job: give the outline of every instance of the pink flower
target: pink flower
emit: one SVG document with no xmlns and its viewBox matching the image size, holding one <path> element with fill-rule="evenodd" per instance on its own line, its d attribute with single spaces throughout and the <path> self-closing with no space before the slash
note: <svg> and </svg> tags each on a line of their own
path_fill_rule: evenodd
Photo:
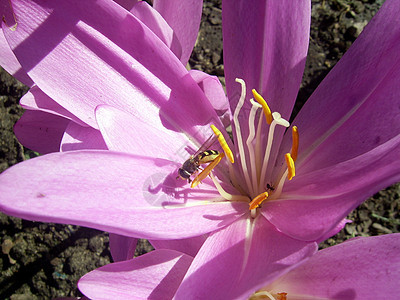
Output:
<svg viewBox="0 0 400 300">
<path fill-rule="evenodd" d="M 256 292 L 242 295 L 233 295 L 229 293 L 234 286 L 229 280 L 221 288 L 221 296 L 225 294 L 227 299 L 270 299 L 274 300 L 283 299 L 283 294 L 289 299 L 395 299 L 400 291 L 398 283 L 400 279 L 400 259 L 398 253 L 400 245 L 400 234 L 390 234 L 376 237 L 355 238 L 338 245 L 319 251 L 307 261 L 272 282 L 266 282 L 263 288 Z M 79 288 L 87 297 L 95 299 L 172 299 L 175 294 L 175 299 L 188 299 L 180 297 L 180 285 L 194 257 L 172 250 L 159 249 L 131 260 L 110 264 L 93 271 L 82 277 L 78 284 Z M 218 296 L 206 290 L 204 294 L 210 299 Z M 197 294 L 193 293 L 190 298 L 196 298 Z"/>
<path fill-rule="evenodd" d="M 4 16 L 0 39 L 1 52 L 0 63 L 8 72 L 24 83 L 33 87 L 21 100 L 21 105 L 27 110 L 14 129 L 19 141 L 27 147 L 43 154 L 52 152 L 82 149 L 107 149 L 103 139 L 94 120 L 94 109 L 97 104 L 110 104 L 118 101 L 118 105 L 126 109 L 132 104 L 130 98 L 136 93 L 125 88 L 126 93 L 132 92 L 130 97 L 111 98 L 102 96 L 107 89 L 111 90 L 110 84 L 103 81 L 116 80 L 115 85 L 122 80 L 113 78 L 118 72 L 107 72 L 114 67 L 111 60 L 105 62 L 106 49 L 96 47 L 110 38 L 115 44 L 113 59 L 124 59 L 123 52 L 129 52 L 139 63 L 143 63 L 142 55 L 136 48 L 143 50 L 157 48 L 157 52 L 173 64 L 177 64 L 177 59 L 172 57 L 173 53 L 185 67 L 197 36 L 202 10 L 202 0 L 177 1 L 173 0 L 166 5 L 163 1 L 154 1 L 154 9 L 143 1 L 125 0 L 116 1 L 131 11 L 127 20 L 113 20 L 113 12 L 122 16 L 129 13 L 111 1 L 87 2 L 103 18 L 103 23 L 90 21 L 90 10 L 83 12 L 84 7 L 75 4 L 76 0 L 67 2 L 67 7 L 61 2 L 46 8 L 48 15 L 65 14 L 57 21 L 38 19 L 34 23 L 24 27 L 22 19 L 17 22 L 14 10 L 33 10 L 32 15 L 43 16 L 47 14 L 33 11 L 38 4 L 7 0 L 1 2 L 0 13 Z M 96 81 L 104 88 L 97 89 L 95 94 L 91 89 L 84 90 L 85 75 L 94 77 L 103 76 Z M 61 83 L 51 73 L 62 74 L 57 71 L 68 66 L 68 79 Z M 90 34 L 90 29 L 100 33 L 90 39 L 83 39 L 79 34 Z M 53 37 L 53 41 L 48 40 L 46 45 L 39 38 L 47 34 Z M 131 71 L 130 77 L 124 80 L 137 81 L 134 76 L 142 76 Z M 115 25 L 113 37 L 109 36 L 106 29 Z M 155 46 L 161 43 L 157 37 L 173 52 L 165 54 L 166 46 Z M 84 75 L 77 65 L 86 64 L 86 70 Z M 150 72 L 154 66 L 143 64 L 143 68 Z M 198 79 L 199 85 L 210 79 L 205 77 Z M 39 37 L 29 37 L 30 32 L 35 32 Z M 17 44 L 23 39 L 29 46 Z M 142 34 L 148 38 L 147 42 L 141 39 Z M 42 31 L 34 30 L 40 24 Z M 75 24 L 77 19 L 81 19 L 81 24 Z M 175 13 L 180 15 L 179 19 L 174 17 Z M 54 28 L 51 22 L 58 23 Z M 115 92 L 114 97 L 122 96 Z M 34 51 L 39 46 L 41 51 Z M 170 72 L 166 65 L 165 71 Z M 55 42 L 58 46 L 52 47 Z"/>
<path fill-rule="evenodd" d="M 29 14 L 15 1 L 15 10 L 21 29 L 8 34 L 8 40 L 24 68 L 45 93 L 69 106 L 77 118 L 100 131 L 109 151 L 75 151 L 49 154 L 17 165 L 0 175 L 0 205 L 3 212 L 23 218 L 88 226 L 126 236 L 151 239 L 156 248 L 176 248 L 194 257 L 177 294 L 183 297 L 190 295 L 225 297 L 232 295 L 248 295 L 302 262 L 316 251 L 316 242 L 337 231 L 346 215 L 371 194 L 399 179 L 399 79 L 399 52 L 397 20 L 400 7 L 397 1 L 387 1 L 375 18 L 306 104 L 294 121 L 300 132 L 300 148 L 292 147 L 292 131 L 285 132 L 301 79 L 308 45 L 310 13 L 310 1 L 262 2 L 249 6 L 247 1 L 223 2 L 224 55 L 229 103 L 232 112 L 234 144 L 227 139 L 236 162 L 232 165 L 224 159 L 215 170 L 215 179 L 205 179 L 200 188 L 190 189 L 186 182 L 176 179 L 178 169 L 194 150 L 189 138 L 199 145 L 211 134 L 208 124 L 213 123 L 227 136 L 215 111 L 225 99 L 201 90 L 194 79 L 197 73 L 189 73 L 164 44 L 150 35 L 141 34 L 144 27 L 126 12 L 105 1 L 89 14 L 83 2 L 77 2 L 61 28 L 53 9 L 35 2 Z M 252 87 L 266 97 L 275 120 L 267 126 L 259 107 L 250 101 Z M 296 161 L 296 177 L 287 181 L 285 157 L 288 151 Z M 249 203 L 267 190 L 269 195 L 260 206 L 249 209 Z M 131 46 L 135 38 L 146 44 L 145 48 Z M 60 29 L 65 30 L 65 23 L 71 25 L 64 38 L 60 39 Z M 228 293 L 222 288 L 228 281 L 234 286 Z M 104 18 L 111 11 L 113 16 L 105 26 Z M 236 83 L 234 78 L 242 78 L 247 86 Z M 70 52 L 78 54 L 72 64 Z M 185 241 L 169 242 L 176 239 L 190 239 Z M 33 45 L 37 52 L 31 55 Z"/>
</svg>

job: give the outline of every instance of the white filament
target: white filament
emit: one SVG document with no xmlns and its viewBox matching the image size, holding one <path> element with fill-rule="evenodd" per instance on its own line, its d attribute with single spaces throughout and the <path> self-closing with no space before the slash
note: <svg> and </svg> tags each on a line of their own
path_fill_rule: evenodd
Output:
<svg viewBox="0 0 400 300">
<path fill-rule="evenodd" d="M 213 182 L 221 196 L 225 199 L 231 201 L 237 201 L 248 202 L 249 200 L 250 199 L 246 196 L 240 195 L 233 195 L 225 191 L 212 173 L 209 174 Z"/>
<path fill-rule="evenodd" d="M 250 164 L 251 175 L 252 181 L 252 189 L 250 193 L 252 197 L 253 196 L 256 195 L 257 189 L 257 181 L 258 183 L 257 176 L 256 166 L 255 155 L 253 146 L 253 142 L 255 135 L 255 125 L 254 127 L 255 116 L 258 109 L 263 107 L 258 103 L 256 102 L 252 99 L 250 99 L 251 104 L 252 102 L 252 107 L 249 116 L 249 135 L 246 142 L 248 149 Z"/>
<path fill-rule="evenodd" d="M 280 117 L 282 116 L 277 112 L 273 112 L 275 113 L 272 113 L 273 120 L 271 124 L 270 125 L 268 136 L 267 145 L 263 160 L 260 178 L 259 189 L 259 191 L 264 189 L 265 176 L 268 165 L 272 147 L 273 137 L 276 125 L 280 125 L 285 127 L 289 127 L 290 123 L 286 120 Z"/>
<path fill-rule="evenodd" d="M 236 78 L 236 82 L 240 83 L 241 85 L 241 95 L 237 105 L 234 113 L 233 120 L 235 127 L 238 145 L 239 155 L 240 158 L 245 179 L 248 190 L 251 190 L 252 187 L 247 167 L 245 154 L 242 139 L 239 120 L 238 121 L 238 116 L 241 109 L 244 103 L 246 92 L 246 87 L 245 83 L 242 79 Z"/>
<path fill-rule="evenodd" d="M 271 300 L 276 300 L 276 299 L 273 295 L 266 291 L 260 291 L 258 292 L 257 292 L 252 295 L 253 297 L 256 296 L 254 297 L 264 296 L 268 297 Z"/>
</svg>

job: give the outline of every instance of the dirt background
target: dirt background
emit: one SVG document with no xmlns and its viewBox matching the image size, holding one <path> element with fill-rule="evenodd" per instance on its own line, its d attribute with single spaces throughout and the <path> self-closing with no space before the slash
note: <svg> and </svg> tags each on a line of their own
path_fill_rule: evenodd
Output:
<svg viewBox="0 0 400 300">
<path fill-rule="evenodd" d="M 110 262 L 109 241 L 107 233 L 77 226 L 31 222 L 0 214 L 0 241 L 2 250 L 0 254 L 0 299 L 22 300 L 27 299 L 49 299 L 57 297 L 74 296 L 81 295 L 76 287 L 77 280 L 87 272 Z M 328 0 L 324 1 L 313 1 L 310 45 L 306 68 L 296 107 L 297 111 L 313 91 L 353 42 L 384 1 L 380 0 Z M 348 216 L 353 222 L 337 235 L 327 240 L 321 247 L 333 245 L 355 236 L 365 236 L 399 232 L 400 185 L 397 184 L 374 195 Z M 24 111 L 18 106 L 19 99 L 28 89 L 1 69 L 0 76 L 0 172 L 17 163 L 37 155 L 24 147 L 16 140 L 12 130 L 14 124 Z M 221 14 L 221 0 L 204 2 L 203 17 L 199 37 L 190 61 L 190 67 L 216 75 L 224 82 L 224 73 L 222 49 Z M 137 250 L 137 255 L 146 252 L 148 248 L 146 241 L 141 241 Z"/>
</svg>

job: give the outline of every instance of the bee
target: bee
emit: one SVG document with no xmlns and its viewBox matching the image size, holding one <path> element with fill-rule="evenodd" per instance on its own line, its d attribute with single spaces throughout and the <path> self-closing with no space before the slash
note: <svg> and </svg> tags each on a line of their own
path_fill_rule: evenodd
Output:
<svg viewBox="0 0 400 300">
<path fill-rule="evenodd" d="M 206 141 L 188 160 L 186 160 L 178 171 L 178 177 L 184 180 L 188 180 L 188 183 L 192 183 L 190 177 L 197 172 L 202 164 L 210 163 L 216 159 L 219 156 L 220 152 L 215 150 L 206 150 L 216 141 L 217 137 L 213 135 L 209 138 Z"/>
</svg>

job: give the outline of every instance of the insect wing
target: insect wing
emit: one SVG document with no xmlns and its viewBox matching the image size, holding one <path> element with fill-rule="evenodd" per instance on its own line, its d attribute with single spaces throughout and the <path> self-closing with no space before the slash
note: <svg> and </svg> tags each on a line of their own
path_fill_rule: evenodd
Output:
<svg viewBox="0 0 400 300">
<path fill-rule="evenodd" d="M 199 154 L 209 149 L 217 140 L 217 136 L 215 135 L 211 135 L 200 147 L 192 156 L 195 157 Z"/>
</svg>

